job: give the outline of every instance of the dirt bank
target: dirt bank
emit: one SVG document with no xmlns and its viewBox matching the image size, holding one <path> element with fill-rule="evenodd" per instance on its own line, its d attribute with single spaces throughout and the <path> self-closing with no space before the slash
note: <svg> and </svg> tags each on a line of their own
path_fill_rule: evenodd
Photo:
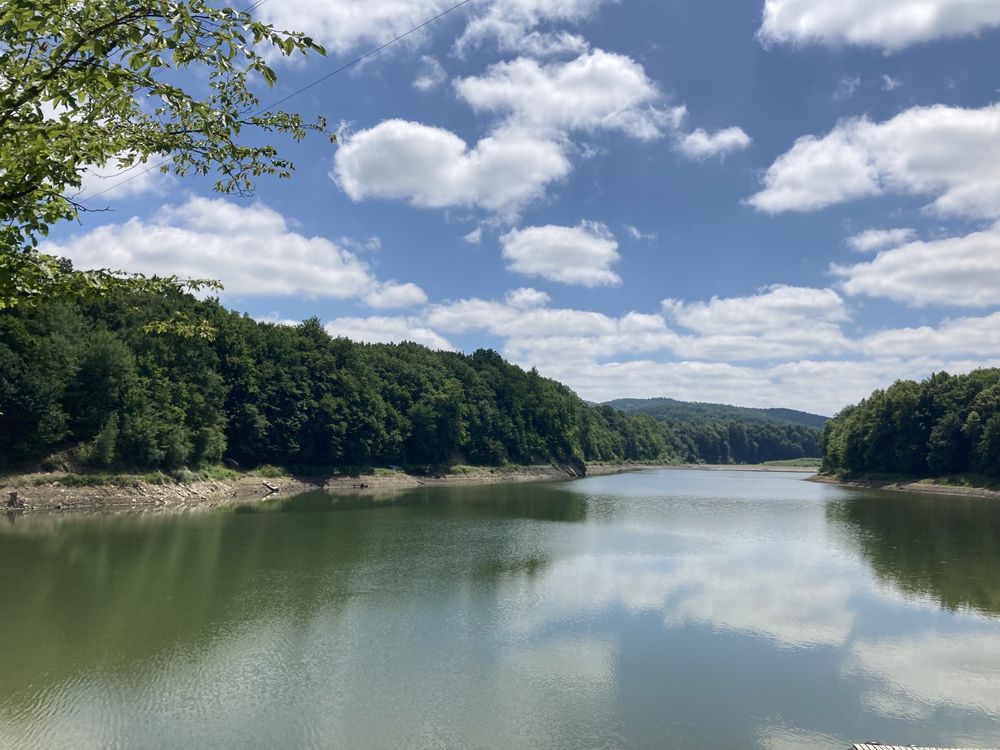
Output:
<svg viewBox="0 0 1000 750">
<path fill-rule="evenodd" d="M 860 488 L 910 492 L 929 494 L 971 497 L 1000 498 L 1000 491 L 983 488 L 960 486 L 923 481 L 910 482 L 869 480 L 841 480 L 830 476 L 817 474 L 808 481 Z"/>
<path fill-rule="evenodd" d="M 568 471 L 550 466 L 464 468 L 458 473 L 430 477 L 407 474 L 401 471 L 381 471 L 371 474 L 316 479 L 292 477 L 266 478 L 252 474 L 245 474 L 233 479 L 204 480 L 172 483 L 152 483 L 140 477 L 116 477 L 113 482 L 81 486 L 75 477 L 63 473 L 29 474 L 0 479 L 0 506 L 5 505 L 10 492 L 16 492 L 26 511 L 121 510 L 183 512 L 256 502 L 266 498 L 283 497 L 315 490 L 350 492 L 365 489 L 403 489 L 426 485 L 453 485 L 565 480 L 573 477 Z M 610 465 L 588 466 L 588 475 L 595 476 L 634 470 L 641 467 Z"/>
</svg>

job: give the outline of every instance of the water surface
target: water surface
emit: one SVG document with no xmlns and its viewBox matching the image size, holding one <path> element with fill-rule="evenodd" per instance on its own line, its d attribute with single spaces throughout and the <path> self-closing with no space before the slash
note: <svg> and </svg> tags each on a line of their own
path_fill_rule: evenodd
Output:
<svg viewBox="0 0 1000 750">
<path fill-rule="evenodd" d="M 0 747 L 7 748 L 546 748 L 841 748 L 854 741 L 973 747 L 1000 747 L 1000 503 L 987 500 L 871 492 L 810 483 L 795 474 L 663 470 L 554 484 L 427 488 L 389 495 L 308 495 L 239 512 L 170 516 L 0 516 Z"/>
</svg>

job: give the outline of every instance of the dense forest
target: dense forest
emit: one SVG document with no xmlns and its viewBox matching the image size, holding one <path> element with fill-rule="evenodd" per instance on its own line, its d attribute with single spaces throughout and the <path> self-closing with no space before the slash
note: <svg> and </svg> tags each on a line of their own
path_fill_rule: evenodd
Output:
<svg viewBox="0 0 1000 750">
<path fill-rule="evenodd" d="M 939 372 L 922 382 L 898 381 L 886 390 L 878 390 L 859 404 L 845 408 L 827 424 L 823 434 L 823 471 L 830 473 L 852 476 L 879 474 L 902 474 L 915 477 L 940 476 L 971 472 L 995 477 L 1000 475 L 1000 369 L 981 369 L 960 377 Z"/>
<path fill-rule="evenodd" d="M 693 463 L 740 464 L 820 456 L 820 430 L 827 419 L 821 416 L 787 409 L 756 409 L 718 404 L 685 402 L 667 398 L 651 399 L 621 399 L 605 404 L 630 415 L 644 415 L 652 417 L 671 435 L 683 461 Z"/>
<path fill-rule="evenodd" d="M 741 407 L 723 404 L 679 401 L 671 398 L 653 398 L 651 399 L 617 399 L 606 404 L 629 414 L 646 414 L 659 421 L 700 423 L 709 422 L 721 423 L 733 421 L 739 422 L 796 425 L 822 429 L 828 418 L 823 416 L 785 408 L 759 408 Z"/>
<path fill-rule="evenodd" d="M 10 471 L 41 464 L 98 468 L 171 470 L 226 461 L 248 468 L 270 463 L 294 470 L 396 465 L 421 470 L 455 464 L 489 465 L 587 461 L 744 462 L 811 455 L 809 445 L 775 424 L 662 424 L 645 415 L 628 415 L 607 405 L 589 406 L 565 386 L 507 363 L 498 353 L 482 349 L 469 355 L 431 350 L 414 344 L 368 345 L 329 336 L 316 318 L 295 326 L 270 325 L 227 310 L 215 301 L 200 301 L 179 293 L 166 296 L 123 296 L 8 310 L 0 314 L 0 467 Z"/>
</svg>

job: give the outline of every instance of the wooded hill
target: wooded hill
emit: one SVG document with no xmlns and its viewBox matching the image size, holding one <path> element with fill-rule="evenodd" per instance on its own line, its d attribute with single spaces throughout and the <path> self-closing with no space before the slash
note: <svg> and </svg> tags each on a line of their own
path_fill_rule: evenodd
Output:
<svg viewBox="0 0 1000 750">
<path fill-rule="evenodd" d="M 935 374 L 923 382 L 899 381 L 887 389 L 877 391 L 859 404 L 847 407 L 827 423 L 823 436 L 823 471 L 830 473 L 852 476 L 879 474 L 900 474 L 913 477 L 936 477 L 969 472 L 995 477 L 1000 475 L 1000 369 L 980 369 L 966 375 L 952 376 L 944 372 Z"/>
<path fill-rule="evenodd" d="M 822 429 L 829 417 L 783 408 L 770 408 L 766 409 L 743 407 L 711 403 L 678 401 L 670 398 L 652 398 L 650 399 L 619 399 L 607 402 L 607 404 L 628 414 L 645 414 L 663 422 L 724 422 L 733 421 L 751 423 L 769 423 L 801 426 Z"/>
<path fill-rule="evenodd" d="M 565 386 L 505 362 L 495 351 L 479 350 L 470 355 L 435 351 L 414 344 L 367 345 L 329 336 L 316 318 L 293 327 L 263 323 L 178 292 L 163 296 L 117 295 L 97 300 L 7 310 L 0 314 L 0 465 L 7 470 L 31 469 L 55 454 L 78 466 L 140 470 L 194 467 L 227 459 L 248 468 L 270 463 L 294 470 L 331 470 L 338 467 L 399 465 L 417 469 L 461 463 L 488 465 L 586 461 L 732 461 L 798 457 L 809 453 L 798 443 L 761 441 L 753 425 L 681 431 L 644 415 L 628 415 L 608 405 L 589 406 Z"/>
<path fill-rule="evenodd" d="M 606 404 L 631 415 L 646 415 L 653 418 L 672 434 L 682 445 L 681 451 L 687 462 L 727 463 L 756 463 L 768 461 L 820 456 L 820 431 L 827 417 L 786 409 L 757 409 L 709 403 L 685 402 L 667 398 L 650 399 L 620 399 Z"/>
</svg>

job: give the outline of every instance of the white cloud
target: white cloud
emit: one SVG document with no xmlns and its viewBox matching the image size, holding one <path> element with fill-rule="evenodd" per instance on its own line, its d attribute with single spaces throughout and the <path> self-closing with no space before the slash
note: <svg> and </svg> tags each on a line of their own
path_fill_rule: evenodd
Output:
<svg viewBox="0 0 1000 750">
<path fill-rule="evenodd" d="M 133 218 L 122 224 L 106 225 L 60 243 L 43 242 L 42 251 L 71 259 L 77 269 L 108 268 L 148 274 L 217 279 L 224 283 L 226 295 L 300 295 L 312 298 L 362 298 L 381 295 L 402 297 L 404 289 L 411 300 L 424 294 L 414 286 L 379 282 L 362 260 L 325 238 L 305 236 L 290 230 L 284 217 L 261 203 L 240 205 L 228 200 L 193 197 L 180 206 L 165 206 L 150 219 Z"/>
<path fill-rule="evenodd" d="M 581 55 L 590 49 L 589 43 L 581 36 L 565 32 L 553 33 L 555 32 L 544 33 L 536 31 L 524 36 L 518 44 L 519 52 L 526 55 L 539 58 L 569 55 Z"/>
<path fill-rule="evenodd" d="M 842 0 L 836 3 L 825 0 L 765 0 L 762 26 L 758 33 L 764 41 L 798 44 L 812 42 L 834 45 L 847 44 L 873 46 L 889 50 L 897 50 L 912 44 L 940 38 L 974 34 L 982 30 L 1000 25 L 1000 5 L 994 2 L 979 0 Z"/>
<path fill-rule="evenodd" d="M 332 176 L 353 201 L 369 198 L 404 199 L 421 208 L 478 207 L 501 213 L 512 214 L 529 201 L 542 196 L 546 185 L 567 175 L 571 168 L 560 143 L 524 129 L 504 128 L 481 140 L 471 150 L 460 137 L 447 130 L 401 120 L 387 120 L 368 130 L 359 131 L 347 138 L 337 150 Z"/>
<path fill-rule="evenodd" d="M 804 136 L 774 162 L 763 178 L 764 189 L 750 198 L 748 203 L 767 213 L 813 210 L 858 198 L 886 193 L 936 196 L 927 209 L 941 215 L 986 218 L 1000 217 L 1000 103 L 979 109 L 940 106 L 912 108 L 881 124 L 863 118 L 841 121 L 826 137 Z"/>
<path fill-rule="evenodd" d="M 505 300 L 508 305 L 520 309 L 527 309 L 540 307 L 548 304 L 550 298 L 547 293 L 531 288 L 522 287 L 517 289 L 508 291 L 505 296 Z"/>
<path fill-rule="evenodd" d="M 533 227 L 511 231 L 500 238 L 503 249 L 503 256 L 508 262 L 509 270 L 531 276 L 537 276 L 561 283 L 591 287 L 621 284 L 621 278 L 611 270 L 611 265 L 620 259 L 617 242 L 605 224 L 584 221 L 576 227 L 549 226 Z"/>
<path fill-rule="evenodd" d="M 891 75 L 883 74 L 882 79 L 883 83 L 882 88 L 885 91 L 892 91 L 901 86 L 902 82 L 898 79 L 892 77 Z"/>
<path fill-rule="evenodd" d="M 926 242 L 918 241 L 882 252 L 871 261 L 848 266 L 831 265 L 831 272 L 840 278 L 843 290 L 849 294 L 888 298 L 914 306 L 934 304 L 963 307 L 981 307 L 1000 304 L 1000 221 L 988 229 L 965 236 Z"/>
<path fill-rule="evenodd" d="M 834 290 L 775 285 L 753 296 L 730 298 L 713 297 L 709 302 L 684 303 L 676 300 L 665 300 L 663 304 L 665 310 L 678 324 L 702 334 L 764 334 L 801 326 L 810 328 L 833 326 L 847 320 L 849 316 L 843 301 Z"/>
<path fill-rule="evenodd" d="M 868 229 L 854 235 L 847 240 L 848 245 L 857 252 L 873 252 L 887 248 L 894 247 L 904 244 L 916 238 L 917 232 L 911 228 L 895 228 L 893 229 Z"/>
<path fill-rule="evenodd" d="M 459 79 L 455 84 L 457 94 L 478 111 L 498 112 L 508 116 L 513 123 L 562 131 L 583 130 L 619 130 L 640 140 L 662 137 L 665 128 L 676 128 L 683 116 L 684 108 L 664 109 L 654 106 L 661 95 L 640 64 L 628 57 L 595 49 L 570 61 L 546 64 L 524 57 L 491 66 L 484 76 Z"/>
<path fill-rule="evenodd" d="M 394 281 L 379 283 L 370 291 L 364 297 L 366 304 L 377 309 L 410 307 L 424 305 L 427 301 L 427 297 L 421 288 L 412 283 L 401 283 Z"/>
<path fill-rule="evenodd" d="M 483 227 L 479 226 L 465 235 L 464 235 L 462 239 L 469 244 L 476 245 L 481 244 L 483 231 Z"/>
<path fill-rule="evenodd" d="M 1000 357 L 1000 312 L 983 317 L 968 317 L 946 320 L 936 327 L 926 326 L 884 330 L 866 336 L 858 343 L 862 351 L 873 356 L 919 357 L 930 351 L 937 356 L 961 356 Z"/>
<path fill-rule="evenodd" d="M 459 51 L 493 38 L 501 49 L 523 51 L 529 30 L 546 21 L 579 22 L 593 15 L 606 0 L 492 0 L 485 13 L 471 20 L 455 46 Z"/>
<path fill-rule="evenodd" d="M 851 350 L 851 342 L 842 335 L 838 322 L 847 319 L 842 300 L 833 291 L 777 287 L 754 297 L 689 304 L 667 301 L 666 306 L 671 317 L 693 332 L 684 336 L 669 327 L 665 316 L 632 312 L 618 318 L 588 311 L 519 305 L 509 297 L 508 304 L 472 299 L 432 307 L 427 317 L 429 325 L 446 331 L 463 332 L 482 330 L 505 339 L 504 351 L 516 361 L 530 366 L 587 367 L 592 363 L 625 354 L 664 352 L 687 359 L 717 361 L 773 361 L 819 354 L 840 353 Z"/>
<path fill-rule="evenodd" d="M 421 72 L 413 82 L 413 86 L 419 90 L 424 92 L 432 90 L 438 87 L 447 80 L 447 76 L 442 66 L 438 60 L 425 54 L 421 59 Z"/>
<path fill-rule="evenodd" d="M 923 379 L 940 370 L 959 375 L 983 366 L 998 366 L 1000 360 L 979 358 L 958 360 L 938 357 L 868 359 L 862 360 L 795 360 L 772 366 L 762 367 L 695 361 L 667 362 L 644 360 L 602 363 L 575 359 L 563 361 L 553 357 L 523 364 L 536 365 L 541 373 L 566 384 L 584 398 L 600 402 L 624 396 L 647 398 L 667 396 L 682 400 L 716 402 L 758 407 L 784 406 L 822 414 L 834 414 L 846 405 L 860 401 L 877 388 L 884 388 L 899 379 Z"/>
<path fill-rule="evenodd" d="M 751 139 L 740 127 L 730 127 L 713 133 L 709 133 L 700 128 L 680 138 L 678 142 L 678 148 L 686 156 L 691 159 L 702 160 L 718 155 L 723 155 L 745 149 L 751 144 Z"/>
<path fill-rule="evenodd" d="M 523 310 L 497 302 L 478 299 L 469 299 L 431 307 L 426 317 L 428 324 L 447 332 L 462 333 L 477 330 L 485 330 L 501 336 L 544 336 L 548 335 L 587 336 L 616 333 L 618 328 L 615 320 L 600 313 L 567 309 L 538 308 Z"/>
<path fill-rule="evenodd" d="M 426 346 L 432 349 L 454 351 L 455 347 L 437 333 L 426 327 L 418 320 L 412 318 L 372 316 L 364 318 L 344 317 L 331 320 L 325 324 L 325 330 L 333 337 L 344 337 L 363 343 L 397 343 L 409 341 Z"/>
<path fill-rule="evenodd" d="M 707 302 L 686 303 L 675 300 L 664 300 L 664 312 L 680 326 L 694 331 L 697 335 L 682 338 L 673 349 L 678 355 L 686 358 L 728 361 L 772 360 L 843 351 L 850 347 L 839 326 L 849 318 L 842 299 L 833 290 L 794 287 L 777 285 L 749 297 L 713 298 Z"/>
<path fill-rule="evenodd" d="M 282 0 L 264 4 L 255 12 L 263 20 L 285 29 L 307 31 L 312 37 L 335 53 L 344 53 L 363 45 L 378 45 L 386 42 L 433 17 L 454 3 L 448 0 L 327 0 Z"/>
</svg>

